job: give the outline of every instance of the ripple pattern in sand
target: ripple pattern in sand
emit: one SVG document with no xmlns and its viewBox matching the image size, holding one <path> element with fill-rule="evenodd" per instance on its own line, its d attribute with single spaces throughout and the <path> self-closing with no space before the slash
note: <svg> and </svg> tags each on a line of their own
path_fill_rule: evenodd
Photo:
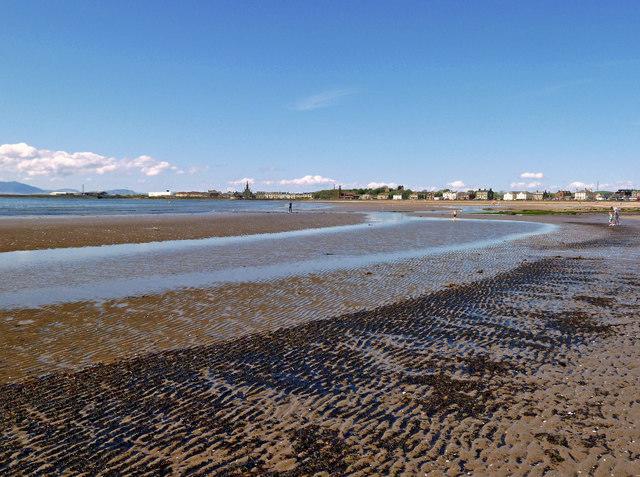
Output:
<svg viewBox="0 0 640 477">
<path fill-rule="evenodd" d="M 59 374 L 2 387 L 0 470 L 11 473 L 114 473 L 268 475 L 407 473 L 514 473 L 523 467 L 536 474 L 582 470 L 588 473 L 631 472 L 639 449 L 632 442 L 635 430 L 623 430 L 638 411 L 637 399 L 618 382 L 612 391 L 598 387 L 592 372 L 599 366 L 591 360 L 591 370 L 579 369 L 594 347 L 610 346 L 612 337 L 627 350 L 637 335 L 638 295 L 625 264 L 612 265 L 599 258 L 557 257 L 528 262 L 514 270 L 465 286 L 458 286 L 400 303 L 222 343 L 166 352 L 95 367 L 71 374 Z M 619 375 L 629 388 L 637 390 L 636 375 Z M 588 390 L 582 397 L 569 391 L 580 386 Z M 609 404 L 617 404 L 615 421 L 611 422 Z M 564 400 L 541 386 L 554 385 Z M 568 402 L 580 417 L 566 413 Z M 615 450 L 607 444 L 617 437 Z"/>
</svg>

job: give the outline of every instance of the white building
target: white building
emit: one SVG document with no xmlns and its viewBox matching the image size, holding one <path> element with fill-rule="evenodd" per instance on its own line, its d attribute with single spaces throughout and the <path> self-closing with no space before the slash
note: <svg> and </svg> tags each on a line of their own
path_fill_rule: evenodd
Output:
<svg viewBox="0 0 640 477">
<path fill-rule="evenodd" d="M 516 196 L 516 200 L 533 200 L 533 194 L 529 193 L 531 192 L 521 191 L 523 192 L 519 192 Z"/>
<path fill-rule="evenodd" d="M 442 198 L 443 196 L 443 200 L 456 200 L 458 196 L 456 192 L 444 192 Z"/>
<path fill-rule="evenodd" d="M 589 201 L 594 200 L 595 196 L 592 191 L 586 189 L 581 191 L 577 191 L 574 196 L 574 199 L 578 201 Z"/>
<path fill-rule="evenodd" d="M 167 189 L 168 190 L 157 192 L 149 192 L 148 195 L 150 197 L 162 197 L 173 196 L 174 194 L 173 192 Z"/>
<path fill-rule="evenodd" d="M 506 201 L 511 201 L 515 200 L 516 196 L 516 194 L 512 192 L 506 192 L 503 196 L 503 200 Z"/>
<path fill-rule="evenodd" d="M 402 200 L 402 195 L 400 194 L 394 194 L 392 197 L 393 200 Z"/>
</svg>

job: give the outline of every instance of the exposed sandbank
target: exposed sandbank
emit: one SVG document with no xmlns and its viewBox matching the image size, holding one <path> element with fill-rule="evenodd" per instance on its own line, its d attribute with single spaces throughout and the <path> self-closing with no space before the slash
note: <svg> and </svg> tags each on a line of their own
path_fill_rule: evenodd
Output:
<svg viewBox="0 0 640 477">
<path fill-rule="evenodd" d="M 169 215 L 111 216 L 77 217 L 48 217 L 4 218 L 0 219 L 0 252 L 53 248 L 91 246 L 130 243 L 142 243 L 158 241 L 205 238 L 209 237 L 257 234 L 354 224 L 364 221 L 364 215 L 356 213 L 302 212 L 293 214 L 279 213 L 268 213 Z"/>
</svg>

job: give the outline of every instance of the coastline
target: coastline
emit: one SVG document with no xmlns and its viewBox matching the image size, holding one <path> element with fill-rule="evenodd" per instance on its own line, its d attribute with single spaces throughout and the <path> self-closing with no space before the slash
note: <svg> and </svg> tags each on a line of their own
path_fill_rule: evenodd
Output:
<svg viewBox="0 0 640 477">
<path fill-rule="evenodd" d="M 332 209 L 289 214 L 277 212 L 196 213 L 76 216 L 56 216 L 0 217 L 0 253 L 11 251 L 137 243 L 270 233 L 363 223 L 368 212 L 402 212 L 425 216 L 441 217 L 454 209 L 463 210 L 458 216 L 462 218 L 490 218 L 494 220 L 527 220 L 534 217 L 536 221 L 561 222 L 564 215 L 578 217 L 585 215 L 604 214 L 614 205 L 622 208 L 623 217 L 633 218 L 640 217 L 637 203 L 628 203 L 524 202 L 466 201 L 312 201 L 317 203 L 330 205 Z M 521 210 L 543 211 L 541 215 L 513 215 L 507 212 Z M 484 213 L 482 209 L 489 207 L 495 211 Z M 463 208 L 473 208 L 473 213 L 465 212 Z"/>
</svg>

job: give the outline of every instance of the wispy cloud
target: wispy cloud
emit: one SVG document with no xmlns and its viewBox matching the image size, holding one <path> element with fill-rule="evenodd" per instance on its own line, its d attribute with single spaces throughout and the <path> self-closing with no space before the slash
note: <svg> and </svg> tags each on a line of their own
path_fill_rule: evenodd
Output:
<svg viewBox="0 0 640 477">
<path fill-rule="evenodd" d="M 620 180 L 615 182 L 605 183 L 588 183 L 581 181 L 574 181 L 570 183 L 565 187 L 570 190 L 574 190 L 589 189 L 594 190 L 598 187 L 600 191 L 601 190 L 634 189 L 638 187 L 633 181 L 628 180 Z"/>
<path fill-rule="evenodd" d="M 338 182 L 336 180 L 318 175 L 306 175 L 300 178 L 288 179 L 282 179 L 278 181 L 278 184 L 283 185 L 306 186 L 313 185 L 331 184 L 335 184 Z"/>
<path fill-rule="evenodd" d="M 246 178 L 242 178 L 234 180 L 228 182 L 229 185 L 233 185 L 237 186 L 238 185 L 242 185 L 244 186 L 247 182 L 249 185 L 253 185 L 257 182 L 254 178 L 244 177 Z"/>
<path fill-rule="evenodd" d="M 375 182 L 371 182 L 366 185 L 366 188 L 371 189 L 376 189 L 385 187 L 389 187 L 390 189 L 394 189 L 396 188 L 398 184 L 394 182 L 379 182 L 373 181 Z"/>
<path fill-rule="evenodd" d="M 543 184 L 543 183 L 536 181 L 533 181 L 529 182 L 512 182 L 510 185 L 512 189 L 537 189 L 544 185 Z"/>
<path fill-rule="evenodd" d="M 593 82 L 593 79 L 589 78 L 584 78 L 573 80 L 548 84 L 536 89 L 528 90 L 516 95 L 516 97 L 544 97 L 552 95 Z"/>
<path fill-rule="evenodd" d="M 593 66 L 604 68 L 621 67 L 637 66 L 640 62 L 640 58 L 626 58 L 624 59 L 616 59 L 598 62 L 596 63 L 592 63 Z"/>
<path fill-rule="evenodd" d="M 92 152 L 76 152 L 56 151 L 36 148 L 25 143 L 0 144 L 0 169 L 10 171 L 30 177 L 39 176 L 68 176 L 78 174 L 96 174 L 101 175 L 109 173 L 131 171 L 140 173 L 146 176 L 155 176 L 165 171 L 172 170 L 178 173 L 179 169 L 168 162 L 159 160 L 147 155 L 143 155 L 133 158 L 118 158 L 106 156 Z"/>
<path fill-rule="evenodd" d="M 298 178 L 288 179 L 269 179 L 259 180 L 249 177 L 229 181 L 228 184 L 233 186 L 244 185 L 248 183 L 251 185 L 265 185 L 296 186 L 296 187 L 303 186 L 308 186 L 334 184 L 339 183 L 334 179 L 318 175 L 306 175 Z"/>
<path fill-rule="evenodd" d="M 332 90 L 326 91 L 305 97 L 298 100 L 291 106 L 291 109 L 298 111 L 310 111 L 331 106 L 337 103 L 340 98 L 354 94 L 356 91 L 349 89 L 339 89 L 337 90 Z"/>
</svg>

